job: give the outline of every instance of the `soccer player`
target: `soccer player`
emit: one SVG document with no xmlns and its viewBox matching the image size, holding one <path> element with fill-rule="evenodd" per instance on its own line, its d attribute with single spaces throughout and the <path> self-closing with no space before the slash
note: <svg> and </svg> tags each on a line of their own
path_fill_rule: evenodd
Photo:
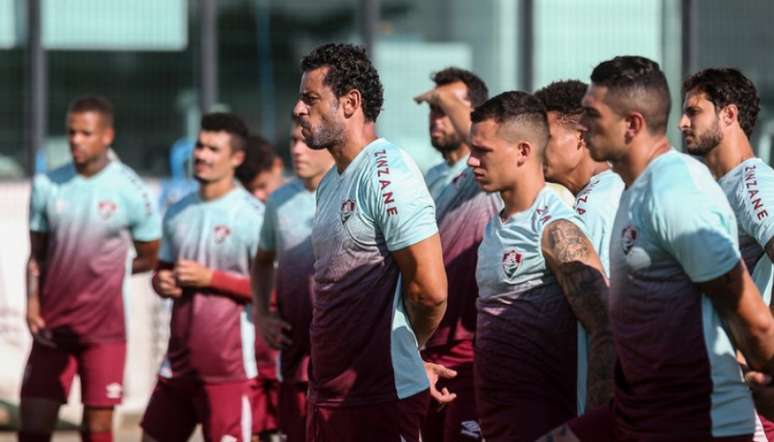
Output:
<svg viewBox="0 0 774 442">
<path fill-rule="evenodd" d="M 161 296 L 173 299 L 170 339 L 167 354 L 160 370 L 160 375 L 141 424 L 145 442 L 187 441 L 197 424 L 201 422 L 205 441 L 249 441 L 251 433 L 251 383 L 256 375 L 249 270 L 256 252 L 264 205 L 235 182 L 234 171 L 243 160 L 248 133 L 244 123 L 233 114 L 213 113 L 202 116 L 199 135 L 193 152 L 195 177 L 199 182 L 200 188 L 169 208 L 164 217 L 159 267 L 153 278 L 153 289 Z"/>
<path fill-rule="evenodd" d="M 642 57 L 620 56 L 597 65 L 591 75 L 592 83 L 583 99 L 584 113 L 580 123 L 587 129 L 586 142 L 595 161 L 609 161 L 627 185 L 620 202 L 611 243 L 611 276 L 610 313 L 617 355 L 614 398 L 610 406 L 591 411 L 552 432 L 543 440 L 584 441 L 629 440 L 690 441 L 750 441 L 755 428 L 755 415 L 749 388 L 744 384 L 731 339 L 737 344 L 753 369 L 774 373 L 774 322 L 739 256 L 736 220 L 723 192 L 703 164 L 672 149 L 666 135 L 670 98 L 667 82 L 657 63 Z"/>
<path fill-rule="evenodd" d="M 430 106 L 430 133 L 435 147 L 450 145 L 448 140 L 458 140 L 458 150 L 446 152 L 450 155 L 464 149 L 464 156 L 457 161 L 464 166 L 436 192 L 436 212 L 448 285 L 448 299 L 446 313 L 439 327 L 427 343 L 422 353 L 423 359 L 451 369 L 457 373 L 455 377 L 437 384 L 457 394 L 457 399 L 444 408 L 432 403 L 422 427 L 423 440 L 427 442 L 441 441 L 480 440 L 480 430 L 476 413 L 473 380 L 473 350 L 478 292 L 475 276 L 478 249 L 486 225 L 502 206 L 499 195 L 483 192 L 476 182 L 471 169 L 467 167 L 472 107 L 482 104 L 487 98 L 487 89 L 483 81 L 471 72 L 456 68 L 448 68 L 433 75 L 437 87 L 415 98 L 418 103 L 427 102 Z M 450 172 L 457 166 L 451 166 Z"/>
<path fill-rule="evenodd" d="M 556 425 L 578 414 L 577 399 L 580 384 L 586 387 L 588 405 L 597 406 L 609 401 L 612 389 L 613 348 L 606 311 L 607 285 L 602 266 L 592 244 L 583 232 L 581 219 L 545 184 L 542 161 L 549 131 L 545 107 L 535 96 L 524 92 L 505 92 L 478 106 L 472 114 L 471 153 L 469 164 L 483 191 L 499 193 L 506 207 L 488 223 L 480 248 L 476 276 L 479 287 L 475 364 L 476 399 L 483 437 L 488 441 L 531 441 Z M 588 330 L 590 348 L 587 374 L 576 361 L 583 349 L 578 347 L 578 321 Z"/>
<path fill-rule="evenodd" d="M 317 209 L 312 231 L 315 260 L 313 316 L 310 329 L 311 363 L 307 441 L 418 441 L 420 424 L 429 404 L 428 381 L 423 364 L 417 348 L 425 344 L 443 318 L 446 302 L 446 281 L 433 204 L 418 168 L 407 153 L 375 134 L 375 123 L 383 103 L 381 79 L 362 48 L 345 44 L 326 44 L 315 49 L 301 61 L 303 74 L 294 113 L 300 124 L 306 144 L 313 149 L 328 149 L 336 164 L 325 176 L 317 189 Z M 430 391 L 442 400 L 452 400 L 452 393 Z M 431 369 L 427 373 L 434 378 L 438 371 Z"/>
<path fill-rule="evenodd" d="M 545 150 L 544 171 L 546 180 L 558 183 L 567 188 L 575 197 L 574 209 L 584 223 L 586 232 L 600 258 L 607 276 L 609 273 L 609 246 L 615 216 L 624 184 L 621 178 L 610 169 L 610 165 L 605 161 L 595 161 L 591 156 L 583 138 L 583 132 L 578 122 L 583 111 L 581 101 L 588 87 L 585 83 L 575 80 L 556 81 L 537 91 L 534 95 L 545 105 L 549 124 L 550 137 Z"/>
<path fill-rule="evenodd" d="M 707 69 L 690 76 L 683 84 L 683 112 L 680 123 L 687 153 L 704 157 L 705 163 L 718 181 L 728 199 L 737 219 L 740 253 L 767 306 L 771 304 L 772 276 L 772 259 L 774 255 L 774 212 L 770 216 L 769 211 L 774 205 L 774 170 L 755 155 L 749 140 L 759 112 L 759 98 L 754 84 L 737 69 Z M 774 424 L 762 418 L 764 427 L 770 440 L 774 440 Z"/>
<path fill-rule="evenodd" d="M 305 144 L 300 125 L 294 120 L 291 134 L 290 149 L 293 165 L 297 178 L 291 180 L 271 195 L 266 206 L 266 212 L 253 271 L 253 282 L 255 289 L 256 324 L 263 338 L 271 347 L 280 349 L 280 374 L 279 423 L 281 432 L 285 434 L 288 442 L 304 442 L 307 401 L 309 354 L 309 328 L 312 317 L 312 292 L 314 268 L 314 256 L 311 241 L 311 231 L 316 208 L 315 193 L 320 182 L 333 165 L 333 159 L 327 150 L 312 150 Z M 271 295 L 276 286 L 278 312 L 270 309 Z"/>
<path fill-rule="evenodd" d="M 471 110 L 485 101 L 488 97 L 488 88 L 480 78 L 470 71 L 454 67 L 449 67 L 432 74 L 431 79 L 435 84 L 435 88 L 415 98 L 416 103 L 428 102 L 430 106 L 429 125 L 431 144 L 443 156 L 443 161 L 426 172 L 425 180 L 432 197 L 436 200 L 442 189 L 467 168 L 467 159 L 470 152 L 468 141 L 470 131 L 469 114 Z M 467 106 L 453 106 L 459 102 Z"/>
<path fill-rule="evenodd" d="M 84 410 L 81 431 L 83 441 L 112 441 L 113 407 L 121 402 L 126 345 L 125 315 L 122 291 L 124 279 L 127 274 L 149 271 L 155 266 L 159 244 L 160 222 L 147 190 L 138 176 L 126 165 L 108 159 L 108 149 L 114 139 L 114 115 L 111 103 L 103 97 L 85 96 L 76 99 L 69 104 L 66 123 L 72 162 L 53 171 L 35 177 L 32 185 L 29 220 L 31 253 L 27 265 L 27 323 L 34 340 L 25 371 L 21 393 L 21 442 L 50 441 L 61 404 L 66 403 L 74 375 L 79 374 Z M 128 267 L 128 254 L 133 242 L 136 256 Z"/>
<path fill-rule="evenodd" d="M 270 194 L 284 183 L 284 169 L 282 160 L 269 141 L 258 135 L 251 135 L 248 139 L 248 143 L 245 153 L 245 159 L 236 172 L 236 176 L 246 189 L 263 203 L 267 201 Z"/>
</svg>

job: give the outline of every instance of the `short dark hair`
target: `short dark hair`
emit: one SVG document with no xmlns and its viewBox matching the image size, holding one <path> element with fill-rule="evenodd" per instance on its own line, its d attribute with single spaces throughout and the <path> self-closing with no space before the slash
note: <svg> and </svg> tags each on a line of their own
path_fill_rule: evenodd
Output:
<svg viewBox="0 0 774 442">
<path fill-rule="evenodd" d="M 90 95 L 85 96 L 81 96 L 74 99 L 69 103 L 67 110 L 67 114 L 92 112 L 100 114 L 108 127 L 113 127 L 114 121 L 114 113 L 112 103 L 106 98 L 102 96 Z"/>
<path fill-rule="evenodd" d="M 760 108 L 760 99 L 755 86 L 752 81 L 735 68 L 710 68 L 698 72 L 690 76 L 684 81 L 682 93 L 683 99 L 688 92 L 694 90 L 705 93 L 709 101 L 713 103 L 717 112 L 728 105 L 733 104 L 737 106 L 739 123 L 746 135 L 750 137 L 755 126 Z"/>
<path fill-rule="evenodd" d="M 449 67 L 434 73 L 431 76 L 432 81 L 438 86 L 458 82 L 464 83 L 467 89 L 467 97 L 473 107 L 477 107 L 488 99 L 488 89 L 485 83 L 482 79 L 472 72 L 467 70 L 455 67 Z"/>
<path fill-rule="evenodd" d="M 533 94 L 544 104 L 547 112 L 558 112 L 560 121 L 577 122 L 583 112 L 581 103 L 588 87 L 587 84 L 578 80 L 562 80 L 551 83 Z"/>
<path fill-rule="evenodd" d="M 225 132 L 229 134 L 231 139 L 230 147 L 235 151 L 245 150 L 249 131 L 243 120 L 234 114 L 223 112 L 216 112 L 203 115 L 201 119 L 200 130 L 208 132 Z"/>
<path fill-rule="evenodd" d="M 273 145 L 266 139 L 259 135 L 252 135 L 248 137 L 244 160 L 241 165 L 237 167 L 235 174 L 238 180 L 246 187 L 261 173 L 272 170 L 278 156 Z"/>
<path fill-rule="evenodd" d="M 349 44 L 330 43 L 318 47 L 301 60 L 301 71 L 306 72 L 323 67 L 329 68 L 322 83 L 332 88 L 337 98 L 342 96 L 353 89 L 358 90 L 362 97 L 362 109 L 367 120 L 375 122 L 383 107 L 383 88 L 377 71 L 369 59 L 366 50 L 362 47 Z"/>
<path fill-rule="evenodd" d="M 478 123 L 492 119 L 499 124 L 512 122 L 525 123 L 535 128 L 543 144 L 540 148 L 544 147 L 547 142 L 549 131 L 546 110 L 542 102 L 533 95 L 523 91 L 508 91 L 491 98 L 476 108 L 471 114 L 472 123 Z"/>
<path fill-rule="evenodd" d="M 658 63 L 645 57 L 637 56 L 618 56 L 601 63 L 594 68 L 591 75 L 591 80 L 594 85 L 607 87 L 616 111 L 620 113 L 625 113 L 635 111 L 642 114 L 652 134 L 665 134 L 667 128 L 671 103 L 668 85 L 665 76 Z"/>
</svg>

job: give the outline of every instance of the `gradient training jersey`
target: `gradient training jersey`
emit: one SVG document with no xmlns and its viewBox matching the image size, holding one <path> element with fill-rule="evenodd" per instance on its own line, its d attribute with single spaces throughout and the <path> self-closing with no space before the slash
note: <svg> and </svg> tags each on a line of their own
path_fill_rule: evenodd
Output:
<svg viewBox="0 0 774 442">
<path fill-rule="evenodd" d="M 620 176 L 611 170 L 606 170 L 592 177 L 590 181 L 576 196 L 574 209 L 584 223 L 587 234 L 599 257 L 605 271 L 608 277 L 610 273 L 609 260 L 609 248 L 613 225 L 621 195 L 624 189 L 624 184 Z"/>
<path fill-rule="evenodd" d="M 417 347 L 416 339 L 403 305 L 400 271 L 391 254 L 437 234 L 434 205 L 416 165 L 407 153 L 383 139 L 377 139 L 365 147 L 342 173 L 334 167 L 323 179 L 317 191 L 317 208 L 312 235 L 315 258 L 315 293 L 310 333 L 311 347 L 310 401 L 316 405 L 336 406 L 373 404 L 407 398 L 429 388 Z"/>
<path fill-rule="evenodd" d="M 254 349 L 254 328 L 251 305 L 209 288 L 199 289 L 185 289 L 183 297 L 174 300 L 170 326 L 170 339 L 166 356 L 160 371 L 161 376 L 175 378 L 191 378 L 209 383 L 233 382 L 255 377 L 257 373 Z M 216 200 L 203 201 L 197 192 L 193 192 L 169 208 L 164 216 L 163 235 L 159 256 L 160 262 L 173 263 L 181 259 L 192 260 L 211 269 L 249 278 L 251 264 L 257 250 L 260 230 L 264 215 L 264 205 L 238 186 Z"/>
<path fill-rule="evenodd" d="M 765 252 L 765 248 L 774 235 L 774 212 L 768 212 L 774 209 L 774 170 L 758 158 L 752 158 L 743 162 L 719 179 L 719 183 L 727 197 L 737 219 L 738 225 L 740 251 L 747 267 L 767 305 L 771 304 L 772 278 L 772 263 Z"/>
<path fill-rule="evenodd" d="M 280 375 L 283 382 L 308 382 L 309 346 L 309 327 L 311 323 L 314 267 L 314 255 L 311 240 L 312 226 L 316 208 L 315 192 L 307 190 L 300 179 L 293 179 L 272 193 L 267 202 L 265 218 L 261 231 L 259 250 L 275 252 L 277 267 L 275 285 L 280 316 L 291 325 L 290 337 L 292 344 L 280 352 Z"/>
<path fill-rule="evenodd" d="M 614 411 L 618 426 L 627 437 L 639 440 L 703 440 L 708 438 L 752 434 L 755 428 L 755 415 L 749 390 L 743 382 L 735 351 L 710 300 L 700 292 L 697 283 L 708 281 L 727 273 L 740 261 L 737 238 L 737 222 L 722 191 L 704 165 L 691 157 L 673 150 L 654 159 L 622 195 L 611 242 L 611 279 L 610 316 L 618 359 L 616 372 Z"/>
<path fill-rule="evenodd" d="M 128 254 L 133 241 L 147 242 L 160 239 L 161 224 L 146 187 L 130 168 L 119 162 L 110 162 L 97 174 L 88 178 L 78 174 L 72 163 L 36 177 L 33 182 L 30 201 L 29 224 L 30 231 L 48 234 L 48 248 L 42 276 L 42 285 L 40 294 L 41 314 L 55 340 L 79 343 L 122 341 L 126 340 L 124 307 L 122 292 L 128 264 Z"/>
<path fill-rule="evenodd" d="M 448 164 L 445 160 L 429 169 L 425 174 L 424 179 L 430 193 L 433 199 L 436 200 L 445 187 L 462 172 L 467 169 L 468 154 L 450 166 Z"/>
</svg>

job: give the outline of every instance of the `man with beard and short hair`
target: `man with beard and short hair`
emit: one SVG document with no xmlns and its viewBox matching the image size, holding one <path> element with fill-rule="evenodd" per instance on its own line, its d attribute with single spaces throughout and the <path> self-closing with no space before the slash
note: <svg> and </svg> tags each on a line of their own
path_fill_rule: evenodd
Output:
<svg viewBox="0 0 774 442">
<path fill-rule="evenodd" d="M 683 82 L 683 112 L 680 122 L 687 152 L 702 157 L 724 191 L 736 216 L 738 224 L 740 253 L 766 304 L 771 305 L 772 276 L 774 253 L 774 212 L 768 213 L 774 206 L 774 170 L 755 155 L 749 140 L 759 112 L 759 98 L 754 84 L 737 69 L 730 68 L 716 69 L 712 68 L 697 72 Z M 764 418 L 762 422 L 769 440 L 774 440 L 774 424 Z"/>
<path fill-rule="evenodd" d="M 201 424 L 204 440 L 208 442 L 226 441 L 245 442 L 252 440 L 252 389 L 257 373 L 255 355 L 249 271 L 257 249 L 260 229 L 264 214 L 264 206 L 235 181 L 235 170 L 243 161 L 248 132 L 243 122 L 231 113 L 211 113 L 203 116 L 196 144 L 193 151 L 194 173 L 200 188 L 169 208 L 164 217 L 162 242 L 159 257 L 159 266 L 152 279 L 153 288 L 161 297 L 173 299 L 168 350 L 159 372 L 159 376 L 141 423 L 144 442 L 188 441 L 197 424 Z"/>
<path fill-rule="evenodd" d="M 451 393 L 434 390 L 435 379 L 449 373 L 435 364 L 423 364 L 417 348 L 425 344 L 442 319 L 446 305 L 446 281 L 433 201 L 412 158 L 404 151 L 376 135 L 375 124 L 383 103 L 382 84 L 364 49 L 346 44 L 326 44 L 315 49 L 300 62 L 303 73 L 294 112 L 306 142 L 312 149 L 328 149 L 336 162 L 317 188 L 317 209 L 312 232 L 315 292 L 310 330 L 311 362 L 307 440 L 315 442 L 384 441 L 420 441 L 420 425 L 429 404 L 430 394 L 446 403 L 454 398 Z"/>
<path fill-rule="evenodd" d="M 574 209 L 583 221 L 590 239 L 601 260 L 607 275 L 609 275 L 609 245 L 615 216 L 624 184 L 620 177 L 610 169 L 610 165 L 605 161 L 595 161 L 591 156 L 583 137 L 583 128 L 578 124 L 583 111 L 581 101 L 589 85 L 577 80 L 556 81 L 537 91 L 535 95 L 546 106 L 550 135 L 545 151 L 544 168 L 546 180 L 555 182 L 564 186 L 575 196 Z"/>
<path fill-rule="evenodd" d="M 275 191 L 269 198 L 254 267 L 253 276 L 257 328 L 265 341 L 273 348 L 281 350 L 279 357 L 280 392 L 279 427 L 289 442 L 304 442 L 307 401 L 309 354 L 309 327 L 312 317 L 312 308 L 314 257 L 311 241 L 311 233 L 316 205 L 315 193 L 322 178 L 333 165 L 333 159 L 327 150 L 312 150 L 305 144 L 300 125 L 294 119 L 291 132 L 290 151 L 294 169 L 297 177 Z M 270 302 L 275 286 L 278 311 L 271 309 Z"/>
<path fill-rule="evenodd" d="M 608 286 L 601 263 L 582 227 L 581 219 L 545 184 L 542 161 L 549 133 L 545 109 L 541 101 L 526 92 L 514 91 L 498 95 L 476 108 L 472 115 L 471 152 L 469 164 L 483 191 L 499 193 L 506 207 L 488 223 L 479 251 L 476 273 L 479 291 L 475 362 L 476 399 L 483 437 L 488 441 L 531 441 L 562 421 L 578 415 L 578 398 L 585 389 L 587 406 L 598 406 L 607 402 L 611 396 L 614 355 L 606 308 Z M 587 373 L 578 363 L 578 322 L 588 331 L 590 350 Z"/>
<path fill-rule="evenodd" d="M 87 96 L 74 99 L 68 106 L 66 124 L 72 162 L 34 178 L 30 198 L 29 226 L 30 234 L 30 256 L 27 265 L 27 322 L 33 341 L 21 389 L 19 442 L 45 442 L 51 439 L 60 406 L 66 402 L 75 374 L 79 375 L 84 408 L 81 429 L 82 440 L 86 442 L 108 442 L 113 440 L 113 409 L 121 402 L 126 351 L 126 334 L 123 286 L 126 275 L 152 270 L 156 263 L 160 233 L 160 221 L 147 189 L 135 172 L 121 162 L 109 160 L 109 147 L 115 138 L 113 105 L 104 97 Z M 138 255 L 128 264 L 128 252 L 133 245 Z"/>
<path fill-rule="evenodd" d="M 673 150 L 666 136 L 670 99 L 667 81 L 658 64 L 644 57 L 620 56 L 597 65 L 591 75 L 592 82 L 583 99 L 584 113 L 581 120 L 592 157 L 598 161 L 609 161 L 628 186 L 621 197 L 611 242 L 610 315 L 617 356 L 614 397 L 610 405 L 593 410 L 546 435 L 541 441 L 751 441 L 755 430 L 755 412 L 749 388 L 744 384 L 732 342 L 738 345 L 752 368 L 774 375 L 774 321 L 739 255 L 736 220 L 724 194 L 705 166 L 693 158 Z"/>
<path fill-rule="evenodd" d="M 468 142 L 468 136 L 470 132 L 469 112 L 488 98 L 488 89 L 485 83 L 472 72 L 454 67 L 448 67 L 435 73 L 430 77 L 437 87 L 414 99 L 417 103 L 426 102 L 430 105 L 429 125 L 431 145 L 443 155 L 443 162 L 429 169 L 425 175 L 425 180 L 431 195 L 436 200 L 443 188 L 468 167 L 466 163 L 470 152 Z"/>
<path fill-rule="evenodd" d="M 476 412 L 473 379 L 473 354 L 478 288 L 475 278 L 475 270 L 478 256 L 477 251 L 487 223 L 503 206 L 497 193 L 486 194 L 478 185 L 471 169 L 466 166 L 469 150 L 471 100 L 479 104 L 487 98 L 485 85 L 474 73 L 456 68 L 448 68 L 432 76 L 438 86 L 414 99 L 419 103 L 427 102 L 430 106 L 430 126 L 432 142 L 437 148 L 443 140 L 457 142 L 457 150 L 449 152 L 449 157 L 464 150 L 465 154 L 456 161 L 465 168 L 454 172 L 455 166 L 449 169 L 451 180 L 441 180 L 443 185 L 435 190 L 436 212 L 448 284 L 448 300 L 446 313 L 440 325 L 423 350 L 422 355 L 425 360 L 453 369 L 458 374 L 452 379 L 438 383 L 457 395 L 457 399 L 444 408 L 432 403 L 422 427 L 423 440 L 427 442 L 480 440 L 481 435 Z M 453 133 L 445 133 L 448 128 Z"/>
</svg>

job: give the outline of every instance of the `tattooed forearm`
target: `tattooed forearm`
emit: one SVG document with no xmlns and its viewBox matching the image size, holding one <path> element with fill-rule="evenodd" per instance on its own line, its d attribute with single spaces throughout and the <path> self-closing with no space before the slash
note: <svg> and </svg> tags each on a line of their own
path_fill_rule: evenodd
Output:
<svg viewBox="0 0 774 442">
<path fill-rule="evenodd" d="M 589 406 L 603 405 L 612 397 L 612 378 L 615 357 L 607 312 L 608 284 L 603 272 L 597 255 L 588 239 L 577 226 L 567 220 L 559 220 L 547 226 L 543 240 L 543 252 L 547 263 L 562 289 L 569 304 L 578 320 L 589 334 L 589 357 L 588 402 Z"/>
</svg>

